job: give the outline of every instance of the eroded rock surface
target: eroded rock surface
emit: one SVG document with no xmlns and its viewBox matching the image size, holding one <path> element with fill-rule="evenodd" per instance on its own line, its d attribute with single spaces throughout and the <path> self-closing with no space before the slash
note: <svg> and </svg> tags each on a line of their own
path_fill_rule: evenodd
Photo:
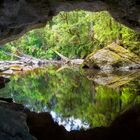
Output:
<svg viewBox="0 0 140 140">
<path fill-rule="evenodd" d="M 50 114 L 46 112 L 42 113 L 38 113 L 32 112 L 26 109 L 21 105 L 13 103 L 0 103 L 0 109 L 1 113 L 0 118 L 0 139 L 3 140 L 32 140 L 37 138 L 37 140 L 54 140 L 58 139 L 63 140 L 93 140 L 91 139 L 98 140 L 117 140 L 126 139 L 131 140 L 136 139 L 140 139 L 139 131 L 140 129 L 140 121 L 139 123 L 140 115 L 140 105 L 134 107 L 123 113 L 119 116 L 112 122 L 110 126 L 106 127 L 93 128 L 88 130 L 83 130 L 77 131 L 79 130 L 69 131 L 71 132 L 66 131 L 64 127 L 59 125 L 53 120 Z M 28 128 L 29 129 L 31 134 L 30 134 L 29 133 Z M 26 117 L 27 115 L 27 120 L 25 119 Z M 27 123 L 29 127 L 27 128 Z M 32 133 L 32 135 L 36 137 L 31 136 Z"/>
<path fill-rule="evenodd" d="M 139 0 L 101 0 L 103 1 L 107 4 L 108 8 L 108 10 L 115 19 L 121 23 L 122 23 L 130 27 L 135 30 L 140 32 L 140 4 Z"/>
<path fill-rule="evenodd" d="M 88 56 L 85 60 L 83 64 L 83 67 L 94 68 L 94 69 L 109 70 L 111 71 L 116 70 L 126 71 L 132 69 L 139 69 L 140 67 L 140 58 L 136 55 L 131 52 L 120 46 L 115 43 L 112 43 L 112 44 L 102 49 L 97 51 L 98 52 L 94 52 Z"/>
<path fill-rule="evenodd" d="M 1 0 L 0 3 L 0 44 L 3 44 L 19 37 L 25 33 L 26 32 L 34 28 L 38 28 L 46 25 L 47 21 L 49 20 L 60 11 L 69 11 L 77 9 L 81 9 L 91 11 L 97 11 L 108 10 L 115 19 L 120 22 L 130 27 L 139 32 L 140 30 L 140 5 L 138 0 L 125 0 L 127 1 L 121 0 L 70 0 L 20 0 Z"/>
<path fill-rule="evenodd" d="M 26 123 L 26 115 L 22 113 L 17 112 L 13 110 L 7 109 L 9 108 L 5 108 L 1 106 L 0 107 L 0 140 L 33 140 L 33 138 L 31 134 L 30 135 L 29 130 Z"/>
</svg>

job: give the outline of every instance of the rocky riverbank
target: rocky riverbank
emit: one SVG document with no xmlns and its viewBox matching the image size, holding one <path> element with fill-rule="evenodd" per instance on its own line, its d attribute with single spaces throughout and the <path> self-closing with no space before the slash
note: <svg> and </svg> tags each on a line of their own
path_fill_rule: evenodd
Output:
<svg viewBox="0 0 140 140">
<path fill-rule="evenodd" d="M 102 49 L 92 53 L 86 58 L 83 64 L 83 66 L 84 68 L 97 69 L 104 71 L 112 71 L 116 70 L 121 71 L 128 71 L 134 69 L 140 69 L 140 58 L 136 55 L 128 50 L 120 46 L 115 43 L 112 43 L 112 44 Z"/>
</svg>

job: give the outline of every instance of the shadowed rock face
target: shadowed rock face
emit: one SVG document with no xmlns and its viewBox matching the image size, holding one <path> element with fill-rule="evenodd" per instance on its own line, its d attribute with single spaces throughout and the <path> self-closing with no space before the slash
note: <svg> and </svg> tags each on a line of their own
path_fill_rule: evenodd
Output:
<svg viewBox="0 0 140 140">
<path fill-rule="evenodd" d="M 64 127 L 59 125 L 55 122 L 54 121 L 51 116 L 48 112 L 40 113 L 31 112 L 27 109 L 22 106 L 22 105 L 14 103 L 0 103 L 0 109 L 1 113 L 0 118 L 0 139 L 3 140 L 37 140 L 50 140 L 57 140 L 55 139 L 62 140 L 93 140 L 91 139 L 98 140 L 125 140 L 125 139 L 129 140 L 140 139 L 139 131 L 140 129 L 140 105 L 136 106 L 135 106 L 122 114 L 115 119 L 108 127 L 100 127 L 87 130 L 83 130 L 77 131 L 79 130 L 69 131 L 71 132 L 66 131 Z M 31 136 L 35 136 L 37 138 L 35 138 Z M 28 130 L 29 127 L 29 132 Z"/>
<path fill-rule="evenodd" d="M 108 8 L 107 9 L 114 18 L 119 22 L 126 25 L 127 26 L 139 32 L 140 32 L 140 1 L 138 0 L 101 0 L 104 1 L 106 3 Z"/>
<path fill-rule="evenodd" d="M 9 82 L 10 80 L 7 78 L 3 78 L 5 77 L 0 76 L 0 89 L 5 87 L 5 83 Z"/>
<path fill-rule="evenodd" d="M 26 115 L 25 115 L 22 113 L 21 113 L 11 110 L 5 108 L 0 106 L 0 113 L 1 111 L 0 120 L 0 140 L 33 140 L 33 138 L 29 132 L 29 130 L 26 123 Z"/>
<path fill-rule="evenodd" d="M 137 31 L 140 31 L 140 9 L 139 0 L 86 0 L 1 0 L 0 3 L 0 44 L 3 44 L 19 37 L 25 33 L 26 32 L 34 28 L 38 28 L 46 25 L 47 21 L 49 20 L 59 12 L 62 11 L 69 11 L 77 9 L 81 9 L 91 11 L 97 11 L 108 10 L 115 19 L 120 22 L 128 26 Z"/>
</svg>

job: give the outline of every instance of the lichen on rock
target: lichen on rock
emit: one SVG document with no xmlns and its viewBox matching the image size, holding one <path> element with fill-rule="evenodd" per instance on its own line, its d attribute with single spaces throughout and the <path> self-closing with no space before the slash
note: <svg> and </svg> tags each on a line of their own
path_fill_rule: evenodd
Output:
<svg viewBox="0 0 140 140">
<path fill-rule="evenodd" d="M 83 67 L 94 68 L 98 68 L 102 70 L 117 70 L 115 69 L 121 70 L 136 69 L 140 68 L 140 58 L 136 55 L 128 50 L 127 50 L 121 46 L 115 43 L 113 43 L 104 48 L 95 52 L 94 52 L 88 56 L 85 60 L 83 64 Z"/>
</svg>

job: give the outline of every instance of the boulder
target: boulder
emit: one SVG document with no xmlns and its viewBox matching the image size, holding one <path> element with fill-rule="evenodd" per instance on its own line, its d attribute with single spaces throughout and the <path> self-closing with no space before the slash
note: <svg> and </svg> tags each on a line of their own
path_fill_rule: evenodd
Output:
<svg viewBox="0 0 140 140">
<path fill-rule="evenodd" d="M 43 112 L 39 113 L 31 112 L 23 106 L 19 104 L 13 103 L 1 103 L 0 101 L 0 113 L 1 111 L 0 120 L 0 140 L 35 140 L 35 139 L 32 135 L 36 136 L 37 140 L 57 140 L 55 139 L 62 140 L 93 140 L 91 139 L 98 140 L 111 140 L 130 139 L 128 140 L 140 139 L 139 131 L 140 129 L 140 105 L 134 106 L 135 107 L 129 109 L 125 112 L 124 112 L 113 121 L 108 127 L 104 127 L 92 128 L 88 130 L 77 130 L 69 131 L 71 132 L 66 131 L 64 127 L 59 125 L 53 120 L 51 115 L 47 112 Z M 26 121 L 26 117 L 27 115 L 27 119 Z M 29 126 L 29 131 L 28 129 Z M 29 132 L 30 129 L 30 134 Z"/>
<path fill-rule="evenodd" d="M 83 67 L 98 69 L 105 70 L 112 70 L 110 71 L 116 70 L 120 70 L 124 71 L 132 69 L 139 69 L 140 67 L 140 58 L 136 55 L 128 50 L 119 45 L 115 43 L 113 43 L 102 49 L 92 53 L 87 57 L 83 63 Z"/>
<path fill-rule="evenodd" d="M 30 135 L 29 130 L 26 123 L 26 115 L 20 112 L 19 112 L 5 108 L 1 106 L 0 107 L 0 113 L 1 111 L 0 120 L 0 140 L 33 140 L 33 138 L 31 134 Z"/>
</svg>

